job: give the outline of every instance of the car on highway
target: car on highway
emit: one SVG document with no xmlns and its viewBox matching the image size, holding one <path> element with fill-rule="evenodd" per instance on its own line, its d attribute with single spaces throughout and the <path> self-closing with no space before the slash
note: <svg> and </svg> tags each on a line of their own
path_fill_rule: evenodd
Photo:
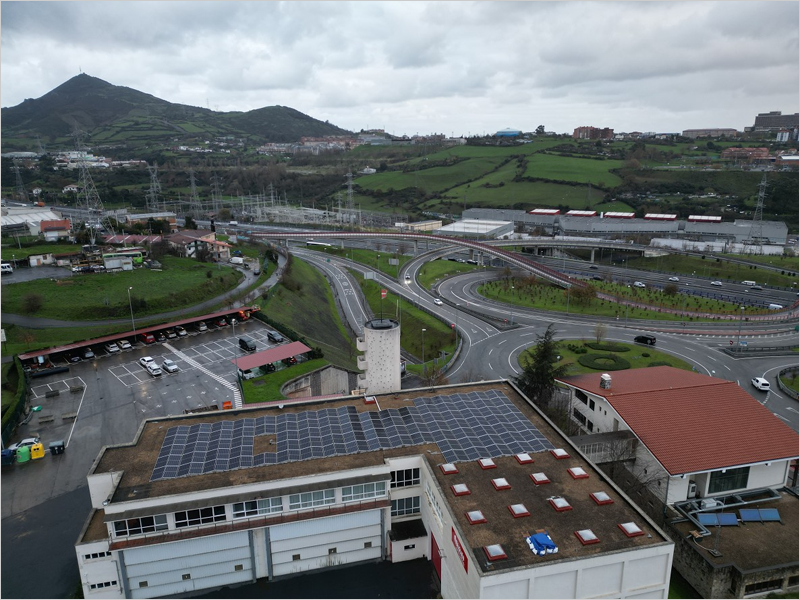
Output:
<svg viewBox="0 0 800 600">
<path fill-rule="evenodd" d="M 596 270 L 598 269 L 598 266 L 594 265 L 590 265 L 589 268 L 589 269 Z"/>
<path fill-rule="evenodd" d="M 184 327 L 180 326 L 178 326 L 174 327 L 175 331 L 179 337 L 184 337 L 188 335 L 188 333 Z"/>
<path fill-rule="evenodd" d="M 127 340 L 123 339 L 118 341 L 118 345 L 121 351 L 122 350 L 130 350 L 132 347 L 131 343 Z"/>
<path fill-rule="evenodd" d="M 754 377 L 751 381 L 752 385 L 756 388 L 761 391 L 770 391 L 770 384 L 765 378 L 761 377 Z"/>
<path fill-rule="evenodd" d="M 208 330 L 208 328 L 205 322 L 201 321 L 196 324 L 196 330 L 199 332 L 204 332 Z"/>
<path fill-rule="evenodd" d="M 411 280 L 411 276 L 408 274 L 405 275 L 405 280 L 406 282 L 410 282 Z"/>
<path fill-rule="evenodd" d="M 439 306 L 443 305 L 443 301 L 442 300 L 438 298 L 434 298 L 433 303 Z"/>
<path fill-rule="evenodd" d="M 592 280 L 597 281 L 603 281 L 603 277 L 599 275 L 593 275 L 591 278 Z"/>
<path fill-rule="evenodd" d="M 710 285 L 718 287 L 722 287 L 722 283 L 719 281 L 712 281 L 710 284 Z"/>
<path fill-rule="evenodd" d="M 28 446 L 29 447 L 40 442 L 40 437 L 30 437 L 24 439 L 19 442 L 10 445 L 7 449 L 15 453 L 17 449 L 24 446 Z"/>
<path fill-rule="evenodd" d="M 639 288 L 646 288 L 646 286 L 643 282 L 639 281 L 634 281 L 633 286 Z"/>
<path fill-rule="evenodd" d="M 111 354 L 120 352 L 120 348 L 115 342 L 111 342 L 104 345 L 104 349 L 109 353 Z"/>
<path fill-rule="evenodd" d="M 178 367 L 176 363 L 169 359 L 165 359 L 162 363 L 161 368 L 164 371 L 168 373 L 173 373 L 179 371 Z"/>
<path fill-rule="evenodd" d="M 672 282 L 676 282 L 680 281 L 679 277 L 675 276 L 671 276 L 673 277 L 669 277 L 669 281 Z"/>
<path fill-rule="evenodd" d="M 748 289 L 759 291 L 763 291 L 764 288 L 762 286 L 758 285 L 753 285 Z"/>
<path fill-rule="evenodd" d="M 634 337 L 634 342 L 642 344 L 652 345 L 656 345 L 656 340 L 655 336 L 649 335 L 640 335 Z"/>
</svg>

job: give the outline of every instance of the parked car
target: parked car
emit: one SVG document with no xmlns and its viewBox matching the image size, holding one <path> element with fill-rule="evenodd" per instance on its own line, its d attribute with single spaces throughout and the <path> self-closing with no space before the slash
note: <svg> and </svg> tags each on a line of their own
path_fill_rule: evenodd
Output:
<svg viewBox="0 0 800 600">
<path fill-rule="evenodd" d="M 208 327 L 204 321 L 201 321 L 196 324 L 196 330 L 199 332 L 203 332 L 207 331 Z"/>
<path fill-rule="evenodd" d="M 712 281 L 710 284 L 710 285 L 720 287 L 722 287 L 722 283 L 719 281 Z"/>
<path fill-rule="evenodd" d="M 278 332 L 269 331 L 267 335 L 267 336 L 269 340 L 270 341 L 274 343 L 281 343 L 285 340 L 284 339 Z"/>
<path fill-rule="evenodd" d="M 142 343 L 146 344 L 150 344 L 155 343 L 156 339 L 154 335 L 150 333 L 143 333 L 139 334 L 139 339 Z"/>
<path fill-rule="evenodd" d="M 153 362 L 154 363 L 149 363 L 146 368 L 149 374 L 154 377 L 162 375 L 162 371 L 160 367 L 156 364 Z"/>
<path fill-rule="evenodd" d="M 118 343 L 120 350 L 130 350 L 132 347 L 131 343 L 127 340 L 123 339 L 118 342 Z"/>
<path fill-rule="evenodd" d="M 188 334 L 185 328 L 181 326 L 175 326 L 175 331 L 179 337 L 184 337 L 188 335 Z"/>
<path fill-rule="evenodd" d="M 162 332 L 158 332 L 155 334 L 155 338 L 157 342 L 165 342 L 167 338 L 166 339 L 166 335 Z"/>
<path fill-rule="evenodd" d="M 675 276 L 673 276 L 669 278 L 669 281 L 673 282 L 677 282 L 679 281 L 679 277 Z"/>
<path fill-rule="evenodd" d="M 74 353 L 67 353 L 63 356 L 68 362 L 72 363 L 76 363 L 81 361 L 81 357 L 80 354 Z"/>
<path fill-rule="evenodd" d="M 95 355 L 91 348 L 89 347 L 88 347 L 83 350 L 83 358 L 86 359 L 92 359 L 96 356 Z"/>
<path fill-rule="evenodd" d="M 162 363 L 161 368 L 168 373 L 173 373 L 178 371 L 178 367 L 176 363 L 169 359 L 165 359 Z"/>
<path fill-rule="evenodd" d="M 104 348 L 107 352 L 111 354 L 120 352 L 120 348 L 115 342 L 105 343 Z"/>
<path fill-rule="evenodd" d="M 177 334 L 175 330 L 176 329 L 170 328 L 165 331 L 165 333 L 168 339 L 173 339 L 177 338 Z"/>
<path fill-rule="evenodd" d="M 139 362 L 142 366 L 146 368 L 151 364 L 155 364 L 155 362 L 153 358 L 149 356 L 140 357 Z"/>
<path fill-rule="evenodd" d="M 433 303 L 440 306 L 443 305 L 443 301 L 442 300 L 438 298 L 434 298 L 433 302 L 435 302 Z"/>
<path fill-rule="evenodd" d="M 268 373 L 275 372 L 276 368 L 274 364 L 272 363 L 267 363 L 264 367 L 265 371 Z"/>
<path fill-rule="evenodd" d="M 227 321 L 224 317 L 220 317 L 213 323 L 218 327 L 224 327 L 228 326 L 228 322 Z"/>
<path fill-rule="evenodd" d="M 40 437 L 30 437 L 24 439 L 19 442 L 9 445 L 7 449 L 15 453 L 18 448 L 25 446 L 29 447 L 40 442 Z"/>
<path fill-rule="evenodd" d="M 770 384 L 766 378 L 760 377 L 754 377 L 751 381 L 752 385 L 761 391 L 770 391 Z"/>
</svg>

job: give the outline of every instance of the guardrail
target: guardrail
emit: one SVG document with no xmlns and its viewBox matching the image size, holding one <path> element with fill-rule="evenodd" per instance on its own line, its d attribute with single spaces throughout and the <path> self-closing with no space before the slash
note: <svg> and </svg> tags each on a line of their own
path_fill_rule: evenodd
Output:
<svg viewBox="0 0 800 600">
<path fill-rule="evenodd" d="M 788 395 L 796 400 L 800 399 L 799 398 L 798 393 L 790 388 L 784 384 L 782 380 L 782 376 L 788 373 L 794 372 L 796 377 L 798 371 L 798 367 L 790 367 L 784 369 L 779 372 L 777 378 L 778 384 L 781 390 Z"/>
<path fill-rule="evenodd" d="M 797 355 L 797 346 L 786 345 L 788 346 L 759 346 L 735 347 L 723 348 L 722 351 L 731 356 L 744 356 L 751 355 L 774 356 Z"/>
</svg>

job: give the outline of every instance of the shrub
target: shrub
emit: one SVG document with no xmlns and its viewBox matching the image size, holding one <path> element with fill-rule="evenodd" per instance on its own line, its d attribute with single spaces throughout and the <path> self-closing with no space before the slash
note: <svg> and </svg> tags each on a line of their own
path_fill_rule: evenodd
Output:
<svg viewBox="0 0 800 600">
<path fill-rule="evenodd" d="M 650 353 L 644 352 L 643 352 L 641 356 L 645 358 L 646 358 L 650 357 Z"/>
<path fill-rule="evenodd" d="M 647 365 L 648 367 L 665 366 L 670 366 L 670 363 L 665 361 L 655 361 L 651 362 Z"/>
<path fill-rule="evenodd" d="M 590 348 L 594 350 L 609 352 L 625 352 L 630 350 L 627 346 L 611 343 L 606 343 L 586 342 L 585 345 Z"/>
<path fill-rule="evenodd" d="M 29 293 L 24 296 L 23 301 L 23 309 L 27 314 L 31 314 L 35 313 L 41 309 L 43 303 L 43 299 L 41 295 L 34 293 Z"/>
<path fill-rule="evenodd" d="M 614 354 L 601 355 L 599 354 L 587 354 L 578 358 L 578 363 L 586 367 L 598 370 L 611 371 L 629 369 L 631 365 L 628 361 Z"/>
</svg>

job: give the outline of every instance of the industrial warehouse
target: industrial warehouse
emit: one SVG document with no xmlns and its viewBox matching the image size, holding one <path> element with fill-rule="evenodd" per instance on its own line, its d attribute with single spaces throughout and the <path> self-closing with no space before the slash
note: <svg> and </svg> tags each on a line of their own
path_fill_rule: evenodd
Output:
<svg viewBox="0 0 800 600">
<path fill-rule="evenodd" d="M 369 561 L 401 562 L 425 557 L 431 562 L 441 597 L 667 597 L 674 546 L 664 533 L 570 442 L 508 381 L 407 390 L 375 396 L 352 396 L 323 401 L 313 399 L 238 410 L 145 420 L 131 444 L 103 448 L 87 476 L 93 508 L 75 546 L 85 598 L 146 598 L 176 595 Z"/>
</svg>

